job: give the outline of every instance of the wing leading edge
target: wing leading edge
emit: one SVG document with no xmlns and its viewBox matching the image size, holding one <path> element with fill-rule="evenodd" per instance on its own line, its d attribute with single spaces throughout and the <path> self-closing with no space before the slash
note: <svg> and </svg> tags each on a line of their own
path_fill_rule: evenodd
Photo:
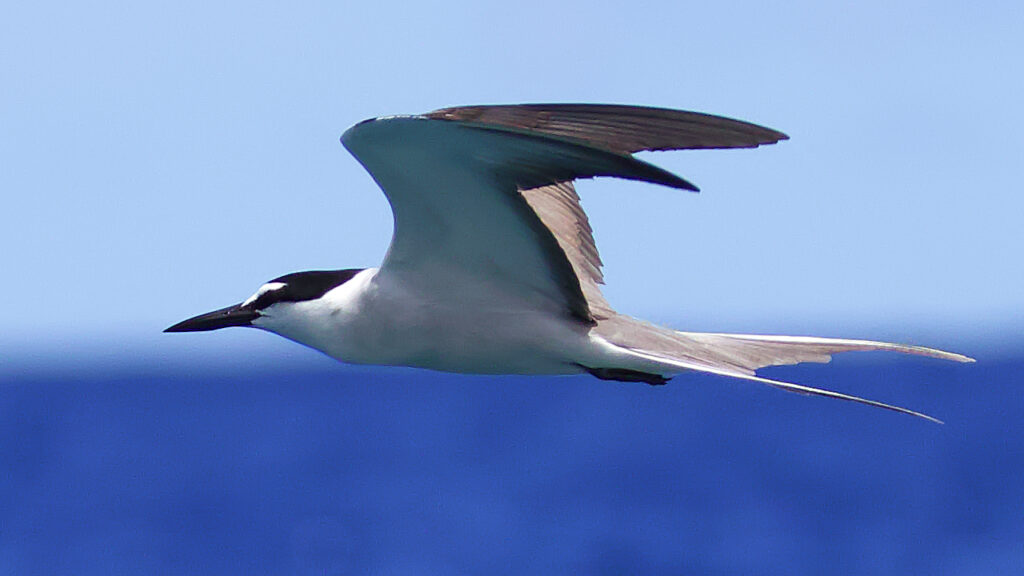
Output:
<svg viewBox="0 0 1024 576">
<path fill-rule="evenodd" d="M 468 275 L 481 274 L 544 296 L 550 304 L 588 325 L 613 314 L 598 289 L 602 281 L 600 259 L 588 222 L 571 182 L 579 177 L 612 176 L 697 191 L 687 180 L 631 156 L 635 150 L 754 146 L 787 138 L 781 133 L 735 120 L 688 112 L 628 106 L 554 105 L 453 107 L 419 116 L 381 118 L 362 122 L 346 132 L 341 141 L 372 175 L 390 201 L 395 217 L 395 233 L 383 269 L 433 284 L 432 289 L 444 289 L 445 280 L 430 271 L 455 270 Z"/>
</svg>

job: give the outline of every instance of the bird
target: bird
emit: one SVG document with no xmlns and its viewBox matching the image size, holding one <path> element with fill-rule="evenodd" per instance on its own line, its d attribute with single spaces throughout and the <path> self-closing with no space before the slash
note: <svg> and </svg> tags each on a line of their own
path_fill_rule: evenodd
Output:
<svg viewBox="0 0 1024 576">
<path fill-rule="evenodd" d="M 763 377 L 756 371 L 769 366 L 828 361 L 835 352 L 883 350 L 972 363 L 968 356 L 921 346 L 853 339 L 676 331 L 616 312 L 602 295 L 603 265 L 573 181 L 610 176 L 695 192 L 699 189 L 687 180 L 634 156 L 641 151 L 753 148 L 789 139 L 783 132 L 722 116 L 673 109 L 611 104 L 517 104 L 450 107 L 415 115 L 382 116 L 359 122 L 343 133 L 341 143 L 371 175 L 388 199 L 394 218 L 393 238 L 380 267 L 295 272 L 270 280 L 240 303 L 184 320 L 164 332 L 208 331 L 233 326 L 253 327 L 274 333 L 347 363 L 414 367 L 452 373 L 538 375 L 588 374 L 603 380 L 662 385 L 681 373 L 700 372 L 747 380 L 798 393 L 856 402 L 940 422 L 936 418 L 913 410 L 847 394 Z"/>
</svg>

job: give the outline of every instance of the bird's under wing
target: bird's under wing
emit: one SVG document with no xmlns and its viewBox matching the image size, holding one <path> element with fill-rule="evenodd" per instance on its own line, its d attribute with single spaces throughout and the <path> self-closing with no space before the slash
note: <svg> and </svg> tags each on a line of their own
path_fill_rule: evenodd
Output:
<svg viewBox="0 0 1024 576">
<path fill-rule="evenodd" d="M 382 269 L 440 295 L 455 294 L 473 285 L 472 276 L 500 282 L 511 290 L 549 306 L 554 313 L 566 313 L 590 325 L 613 314 L 601 295 L 601 262 L 587 221 L 571 180 L 596 176 L 614 176 L 696 191 L 688 181 L 630 156 L 631 152 L 646 149 L 749 147 L 785 139 L 785 135 L 752 124 L 704 114 L 633 106 L 554 105 L 481 106 L 445 109 L 420 116 L 378 118 L 358 124 L 344 134 L 342 142 L 374 177 L 390 201 L 395 217 L 395 235 Z"/>
</svg>

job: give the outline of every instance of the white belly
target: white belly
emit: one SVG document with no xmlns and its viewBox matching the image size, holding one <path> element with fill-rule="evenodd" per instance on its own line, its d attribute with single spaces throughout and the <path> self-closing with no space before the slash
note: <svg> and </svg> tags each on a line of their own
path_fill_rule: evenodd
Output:
<svg viewBox="0 0 1024 576">
<path fill-rule="evenodd" d="M 487 374 L 559 374 L 580 372 L 577 352 L 586 336 L 580 331 L 573 331 L 567 323 L 553 321 L 550 317 L 524 313 L 503 313 L 492 311 L 448 310 L 414 324 L 396 322 L 394 330 L 381 331 L 357 350 L 345 350 L 338 357 L 343 360 L 381 364 L 413 366 L 452 372 Z M 354 357 L 344 357 L 348 351 L 358 352 Z"/>
<path fill-rule="evenodd" d="M 593 346 L 588 335 L 588 328 L 565 314 L 552 313 L 550 309 L 525 305 L 521 298 L 503 298 L 499 290 L 434 297 L 434 293 L 416 294 L 395 286 L 381 285 L 373 281 L 373 271 L 367 270 L 335 291 L 331 299 L 299 304 L 271 322 L 254 324 L 319 350 L 337 359 L 350 363 L 411 366 L 451 372 L 485 374 L 570 374 L 583 372 L 580 365 L 590 357 Z"/>
</svg>

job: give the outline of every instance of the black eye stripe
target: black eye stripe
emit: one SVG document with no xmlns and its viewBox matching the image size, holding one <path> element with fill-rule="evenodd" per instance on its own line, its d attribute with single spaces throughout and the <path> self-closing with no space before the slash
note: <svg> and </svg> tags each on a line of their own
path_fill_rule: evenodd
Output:
<svg viewBox="0 0 1024 576">
<path fill-rule="evenodd" d="M 276 290 L 271 290 L 261 295 L 254 301 L 250 305 L 250 307 L 256 310 L 261 310 L 277 302 L 287 300 L 280 294 L 276 294 L 277 292 L 281 292 L 284 288 Z"/>
<path fill-rule="evenodd" d="M 259 296 L 249 307 L 255 310 L 260 310 L 279 302 L 297 302 L 318 299 L 332 289 L 345 283 L 364 269 L 347 269 L 330 271 L 310 271 L 293 273 L 285 275 L 270 281 L 270 283 L 280 283 L 285 285 L 277 289 L 270 290 Z"/>
</svg>

